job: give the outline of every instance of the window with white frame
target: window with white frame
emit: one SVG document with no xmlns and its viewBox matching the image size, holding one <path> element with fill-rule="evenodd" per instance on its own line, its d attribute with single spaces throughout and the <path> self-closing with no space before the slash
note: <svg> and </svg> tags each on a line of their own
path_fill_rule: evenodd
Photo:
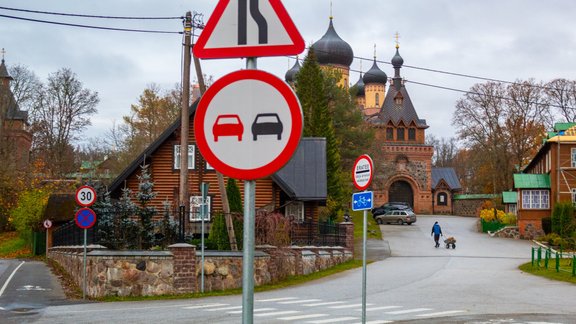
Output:
<svg viewBox="0 0 576 324">
<path fill-rule="evenodd" d="M 176 169 L 180 169 L 181 158 L 180 149 L 180 145 L 174 145 L 173 154 L 174 157 L 173 162 L 174 160 L 173 168 Z M 188 145 L 188 169 L 194 169 L 195 161 L 195 146 L 193 145 Z"/>
<path fill-rule="evenodd" d="M 211 217 L 211 197 L 207 195 L 206 199 L 205 204 L 202 203 L 202 196 L 190 196 L 190 221 L 202 221 L 201 213 L 201 209 L 203 205 L 207 206 L 205 207 L 204 221 L 210 222 Z"/>
<path fill-rule="evenodd" d="M 522 190 L 522 209 L 549 209 L 550 204 L 549 199 L 549 190 Z"/>
<path fill-rule="evenodd" d="M 294 201 L 289 203 L 289 204 L 285 206 L 285 216 L 292 220 L 296 221 L 297 222 L 303 222 L 304 220 L 304 202 Z"/>
<path fill-rule="evenodd" d="M 516 215 L 517 215 L 517 204 L 510 204 L 509 203 L 508 212 L 513 214 Z"/>
<path fill-rule="evenodd" d="M 447 194 L 443 192 L 442 192 L 438 194 L 437 199 L 437 204 L 440 206 L 446 206 L 448 203 Z"/>
<path fill-rule="evenodd" d="M 576 188 L 572 188 L 571 191 L 572 202 L 575 207 L 576 205 Z"/>
<path fill-rule="evenodd" d="M 572 148 L 571 151 L 571 167 L 576 167 L 576 148 Z"/>
</svg>

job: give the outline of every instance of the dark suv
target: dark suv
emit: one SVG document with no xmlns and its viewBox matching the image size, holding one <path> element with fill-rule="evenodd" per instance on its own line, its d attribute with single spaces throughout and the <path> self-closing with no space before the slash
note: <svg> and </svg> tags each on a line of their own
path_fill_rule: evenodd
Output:
<svg viewBox="0 0 576 324">
<path fill-rule="evenodd" d="M 378 207 L 376 207 L 371 210 L 373 218 L 374 218 L 379 215 L 382 215 L 394 210 L 402 210 L 407 209 L 412 210 L 411 206 L 407 203 L 403 202 L 388 202 Z"/>
</svg>

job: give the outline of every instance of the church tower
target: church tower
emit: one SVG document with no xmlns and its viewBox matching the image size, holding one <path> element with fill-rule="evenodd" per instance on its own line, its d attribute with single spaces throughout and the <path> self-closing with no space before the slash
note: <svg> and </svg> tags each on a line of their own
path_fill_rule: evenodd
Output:
<svg viewBox="0 0 576 324">
<path fill-rule="evenodd" d="M 386 202 L 395 201 L 406 202 L 411 205 L 416 213 L 432 213 L 432 163 L 433 147 L 425 144 L 425 131 L 428 127 L 425 120 L 419 118 L 411 100 L 400 72 L 404 61 L 399 52 L 399 47 L 397 43 L 395 56 L 391 60 L 394 70 L 394 76 L 391 80 L 389 88 L 379 111 L 366 119 L 369 124 L 376 129 L 376 141 L 378 156 L 375 160 L 374 168 L 376 171 L 374 184 L 375 200 L 376 205 Z M 366 74 L 363 81 L 366 83 Z"/>
<path fill-rule="evenodd" d="M 385 96 L 388 79 L 387 75 L 378 66 L 376 60 L 376 52 L 374 49 L 374 59 L 372 67 L 363 75 L 363 82 L 365 86 L 365 94 L 364 98 L 365 104 L 363 111 L 365 116 L 369 116 L 379 112 L 383 104 Z"/>
</svg>

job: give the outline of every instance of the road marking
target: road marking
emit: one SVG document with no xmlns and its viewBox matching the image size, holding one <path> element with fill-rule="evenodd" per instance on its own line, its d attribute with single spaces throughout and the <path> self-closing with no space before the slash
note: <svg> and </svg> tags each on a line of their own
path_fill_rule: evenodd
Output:
<svg viewBox="0 0 576 324">
<path fill-rule="evenodd" d="M 24 261 L 22 261 L 14 270 L 8 278 L 1 289 L 0 290 L 0 297 L 1 297 L 7 286 L 15 274 L 18 269 L 26 262 Z"/>
<path fill-rule="evenodd" d="M 332 306 L 328 308 L 335 309 L 344 309 L 349 308 L 362 307 L 362 304 L 350 304 L 348 305 Z M 368 305 L 374 305 L 372 304 L 365 304 Z"/>
<path fill-rule="evenodd" d="M 367 324 L 380 324 L 393 323 L 393 321 L 381 320 L 377 320 L 375 321 L 371 321 L 364 323 Z M 357 324 L 362 324 L 360 323 L 359 323 Z"/>
<path fill-rule="evenodd" d="M 325 323 L 340 322 L 354 320 L 358 319 L 355 317 L 341 317 L 339 318 L 332 318 L 324 320 L 312 321 L 311 321 L 307 323 L 320 324 Z"/>
<path fill-rule="evenodd" d="M 30 291 L 49 291 L 53 289 L 47 288 L 43 288 L 40 286 L 25 285 L 18 288 L 15 290 L 21 291 L 25 291 L 23 290 Z"/>
<path fill-rule="evenodd" d="M 256 314 L 253 316 L 263 317 L 270 316 L 283 315 L 299 313 L 301 312 L 299 311 L 289 310 L 291 311 L 284 311 L 272 312 L 266 313 Z"/>
<path fill-rule="evenodd" d="M 281 301 L 290 300 L 299 299 L 296 297 L 286 297 L 282 298 L 274 298 L 270 299 L 256 300 L 259 302 L 268 302 Z"/>
<path fill-rule="evenodd" d="M 223 306 L 227 306 L 229 304 L 221 304 L 215 303 L 213 304 L 207 304 L 191 306 L 183 307 L 183 309 L 198 309 L 207 308 Z"/>
<path fill-rule="evenodd" d="M 222 311 L 227 310 L 240 309 L 243 307 L 241 306 L 232 306 L 228 307 L 223 307 L 210 309 L 206 309 L 206 311 Z"/>
<path fill-rule="evenodd" d="M 453 310 L 451 311 L 446 311 L 433 313 L 423 314 L 416 315 L 416 316 L 423 317 L 429 317 L 447 315 L 454 314 L 458 313 L 467 312 L 466 310 Z"/>
<path fill-rule="evenodd" d="M 419 312 L 432 310 L 428 308 L 416 308 L 414 309 L 402 310 L 398 311 L 386 312 L 385 314 L 397 315 L 404 314 Z"/>
<path fill-rule="evenodd" d="M 316 303 L 304 305 L 303 306 L 311 307 L 318 306 L 323 306 L 330 305 L 341 304 L 346 303 L 343 301 L 337 301 L 333 302 L 328 302 Z"/>
<path fill-rule="evenodd" d="M 328 316 L 328 314 L 310 314 L 306 315 L 303 315 L 293 316 L 278 318 L 280 320 L 292 321 L 293 320 L 299 320 L 306 319 L 315 318 Z"/>
<path fill-rule="evenodd" d="M 306 300 L 295 300 L 289 301 L 279 302 L 279 304 L 296 304 L 300 303 L 315 302 L 320 301 L 320 299 L 310 299 Z"/>
<path fill-rule="evenodd" d="M 256 312 L 269 311 L 276 310 L 276 308 L 262 308 L 258 309 L 254 309 L 253 312 L 256 313 Z M 239 314 L 243 312 L 242 310 L 238 311 L 234 311 L 226 312 L 229 314 Z"/>
<path fill-rule="evenodd" d="M 401 308 L 401 307 L 403 306 L 384 306 L 380 307 L 366 308 L 366 311 L 386 310 L 387 309 Z M 362 311 L 362 309 L 357 309 L 357 311 Z"/>
</svg>

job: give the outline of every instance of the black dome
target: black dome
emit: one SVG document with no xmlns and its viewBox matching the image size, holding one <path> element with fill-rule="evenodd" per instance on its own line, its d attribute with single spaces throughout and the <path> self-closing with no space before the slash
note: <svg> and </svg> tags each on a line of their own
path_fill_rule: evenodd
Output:
<svg viewBox="0 0 576 324">
<path fill-rule="evenodd" d="M 328 29 L 322 38 L 313 44 L 312 47 L 319 63 L 320 64 L 335 64 L 349 67 L 353 61 L 354 55 L 351 46 L 340 38 L 334 29 L 332 19 L 330 19 L 330 23 Z"/>
<path fill-rule="evenodd" d="M 356 84 L 352 86 L 351 91 L 352 89 L 356 90 L 356 97 L 365 96 L 365 83 L 363 82 L 363 78 L 361 74 Z"/>
<path fill-rule="evenodd" d="M 285 77 L 285 81 L 288 82 L 294 82 L 296 78 L 296 75 L 299 71 L 301 67 L 300 62 L 299 64 L 299 59 L 297 59 L 296 62 L 293 67 L 286 72 Z"/>
<path fill-rule="evenodd" d="M 386 73 L 379 69 L 375 59 L 374 58 L 374 62 L 371 68 L 365 74 L 363 78 L 364 85 L 365 84 L 375 83 L 382 84 L 386 84 L 388 80 Z"/>
<path fill-rule="evenodd" d="M 396 53 L 392 59 L 391 62 L 394 68 L 400 68 L 403 64 L 404 63 L 403 58 L 400 56 L 399 51 L 397 46 L 396 48 Z"/>
</svg>

